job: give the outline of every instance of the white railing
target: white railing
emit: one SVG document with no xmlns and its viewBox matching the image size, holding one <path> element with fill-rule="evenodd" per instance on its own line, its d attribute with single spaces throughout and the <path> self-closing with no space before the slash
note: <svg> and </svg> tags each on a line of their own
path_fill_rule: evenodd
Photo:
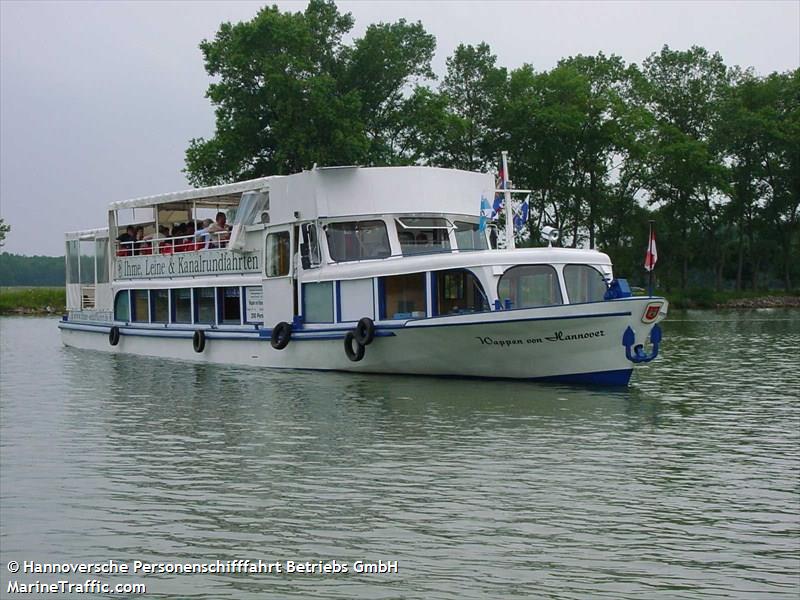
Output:
<svg viewBox="0 0 800 600">
<path fill-rule="evenodd" d="M 81 285 L 80 289 L 81 299 L 81 310 L 93 310 L 96 308 L 95 285 Z"/>
<path fill-rule="evenodd" d="M 127 242 L 115 241 L 115 256 L 155 255 L 199 251 L 217 248 L 226 248 L 229 242 L 230 232 L 226 231 L 188 235 Z"/>
</svg>

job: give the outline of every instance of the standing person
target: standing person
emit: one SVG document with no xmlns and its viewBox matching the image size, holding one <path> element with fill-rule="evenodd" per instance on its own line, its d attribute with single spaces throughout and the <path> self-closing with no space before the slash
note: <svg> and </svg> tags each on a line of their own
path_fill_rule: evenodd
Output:
<svg viewBox="0 0 800 600">
<path fill-rule="evenodd" d="M 213 237 L 216 238 L 216 246 L 221 248 L 226 246 L 229 239 L 229 234 L 231 227 L 227 223 L 225 213 L 220 211 L 216 214 L 215 222 L 210 225 L 207 229 L 208 233 L 213 234 Z"/>
</svg>

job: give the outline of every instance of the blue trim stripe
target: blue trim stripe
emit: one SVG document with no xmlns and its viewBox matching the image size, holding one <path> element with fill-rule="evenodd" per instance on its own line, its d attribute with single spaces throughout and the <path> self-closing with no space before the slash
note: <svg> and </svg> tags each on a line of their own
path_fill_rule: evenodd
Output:
<svg viewBox="0 0 800 600">
<path fill-rule="evenodd" d="M 441 327 L 481 325 L 485 326 L 512 323 L 519 323 L 535 321 L 569 320 L 580 319 L 589 319 L 609 317 L 630 317 L 632 312 L 616 312 L 614 313 L 606 313 L 582 315 L 573 315 L 546 317 L 533 317 L 522 319 L 507 319 L 473 322 L 441 323 L 425 323 L 425 319 L 417 319 L 402 323 L 376 323 L 376 330 L 387 330 Z M 250 329 L 230 329 L 213 327 L 207 324 L 197 324 L 193 327 L 181 327 L 169 326 L 170 331 L 189 331 L 193 333 L 196 329 L 201 328 L 208 330 L 224 332 L 250 332 Z M 329 328 L 305 328 L 303 332 L 312 333 L 345 332 L 350 328 Z M 164 325 L 141 324 L 133 326 L 137 329 L 148 329 L 163 330 Z M 93 325 L 109 329 L 113 324 L 97 323 L 93 324 L 81 322 L 80 325 Z M 254 324 L 253 328 L 269 335 L 270 329 L 260 328 Z M 119 322 L 113 323 L 119 326 Z M 446 317 L 436 317 L 441 319 Z"/>
</svg>

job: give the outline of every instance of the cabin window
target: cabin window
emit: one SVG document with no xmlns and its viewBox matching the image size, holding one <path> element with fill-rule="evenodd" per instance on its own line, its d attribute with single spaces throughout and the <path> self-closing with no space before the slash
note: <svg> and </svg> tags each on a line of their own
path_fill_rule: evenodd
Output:
<svg viewBox="0 0 800 600">
<path fill-rule="evenodd" d="M 570 303 L 579 303 L 603 301 L 607 287 L 603 275 L 596 269 L 587 265 L 566 265 L 563 270 L 564 278 Z"/>
<path fill-rule="evenodd" d="M 303 314 L 305 322 L 314 323 L 323 323 L 334 322 L 333 282 L 327 281 L 328 282 L 308 283 L 303 285 Z"/>
<path fill-rule="evenodd" d="M 341 321 L 345 322 L 350 321 L 357 321 L 363 317 L 367 317 L 374 318 L 374 306 L 373 279 L 355 280 L 341 281 L 339 284 L 340 291 L 339 292 Z"/>
<path fill-rule="evenodd" d="M 131 290 L 132 299 L 131 303 L 133 311 L 132 320 L 134 322 L 149 322 L 149 290 Z"/>
<path fill-rule="evenodd" d="M 152 312 L 152 321 L 159 323 L 169 323 L 169 290 L 151 290 Z"/>
<path fill-rule="evenodd" d="M 114 304 L 114 319 L 117 321 L 122 321 L 126 322 L 130 321 L 130 310 L 129 293 L 127 289 L 116 293 Z"/>
<path fill-rule="evenodd" d="M 338 262 L 385 258 L 391 255 L 388 235 L 385 223 L 379 220 L 365 221 L 330 223 L 325 228 L 329 251 L 331 259 Z"/>
<path fill-rule="evenodd" d="M 214 324 L 216 320 L 215 317 L 216 313 L 215 292 L 215 288 L 198 288 L 194 290 L 195 294 L 196 318 L 195 323 Z"/>
<path fill-rule="evenodd" d="M 441 315 L 479 312 L 489 310 L 489 304 L 480 283 L 474 274 L 464 269 L 434 272 L 436 295 L 436 314 Z"/>
<path fill-rule="evenodd" d="M 81 284 L 90 285 L 95 283 L 95 245 L 94 241 L 83 240 L 79 244 L 79 250 L 80 254 L 79 259 L 79 276 Z"/>
<path fill-rule="evenodd" d="M 69 284 L 75 284 L 79 283 L 79 241 L 67 241 L 66 246 L 67 265 L 66 282 Z"/>
<path fill-rule="evenodd" d="M 288 275 L 290 270 L 290 235 L 289 231 L 281 231 L 272 233 L 267 236 L 266 247 L 266 273 L 267 277 L 276 277 Z"/>
<path fill-rule="evenodd" d="M 398 237 L 403 255 L 409 255 L 448 251 L 450 250 L 449 231 L 451 227 L 448 221 L 442 218 L 403 218 L 397 220 Z"/>
<path fill-rule="evenodd" d="M 241 324 L 241 308 L 240 287 L 224 287 L 219 289 L 219 296 L 221 312 L 221 322 L 225 324 Z"/>
<path fill-rule="evenodd" d="M 459 250 L 486 250 L 490 248 L 484 231 L 480 231 L 480 224 L 463 221 L 455 221 L 455 234 L 457 246 Z"/>
<path fill-rule="evenodd" d="M 426 316 L 426 278 L 425 273 L 413 274 L 381 278 L 382 294 L 381 318 L 396 319 L 422 318 Z"/>
<path fill-rule="evenodd" d="M 510 268 L 503 274 L 498 284 L 498 296 L 502 303 L 509 298 L 514 308 L 524 308 L 562 304 L 562 298 L 556 271 L 551 265 L 523 265 Z"/>
<path fill-rule="evenodd" d="M 174 305 L 174 322 L 179 323 L 192 323 L 192 312 L 191 289 L 187 288 L 178 289 L 172 290 L 173 301 Z"/>
<path fill-rule="evenodd" d="M 109 240 L 105 239 L 100 239 L 95 241 L 96 267 L 97 276 L 96 281 L 98 283 L 109 283 L 109 263 L 108 256 Z"/>
</svg>

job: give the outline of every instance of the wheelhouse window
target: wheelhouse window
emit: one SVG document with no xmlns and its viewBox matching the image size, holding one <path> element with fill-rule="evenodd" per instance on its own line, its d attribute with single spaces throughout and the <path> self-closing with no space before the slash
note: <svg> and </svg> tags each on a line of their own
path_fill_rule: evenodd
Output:
<svg viewBox="0 0 800 600">
<path fill-rule="evenodd" d="M 398 235 L 403 255 L 410 255 L 450 251 L 449 231 L 451 227 L 448 221 L 442 218 L 396 218 Z"/>
<path fill-rule="evenodd" d="M 593 267 L 586 265 L 566 265 L 563 270 L 564 278 L 570 303 L 598 302 L 603 300 L 607 287 L 602 273 Z"/>
<path fill-rule="evenodd" d="M 291 254 L 290 243 L 290 236 L 289 231 L 281 231 L 268 234 L 266 242 L 266 273 L 267 277 L 276 277 L 289 275 L 290 270 L 290 258 Z"/>
<path fill-rule="evenodd" d="M 480 227 L 479 223 L 468 222 L 464 221 L 455 221 L 455 234 L 457 246 L 459 250 L 486 250 L 490 248 L 484 231 L 480 231 Z"/>
<path fill-rule="evenodd" d="M 381 319 L 401 319 L 422 318 L 426 316 L 426 278 L 424 273 L 385 277 L 381 279 L 383 290 L 381 312 Z"/>
<path fill-rule="evenodd" d="M 311 323 L 329 323 L 334 321 L 333 281 L 326 281 L 328 282 L 308 283 L 303 285 L 303 313 L 305 321 Z"/>
<path fill-rule="evenodd" d="M 480 283 L 474 274 L 466 270 L 448 270 L 433 273 L 436 287 L 436 315 L 471 313 L 485 311 L 489 309 L 488 301 Z"/>
<path fill-rule="evenodd" d="M 304 269 L 315 267 L 320 265 L 321 261 L 316 225 L 312 223 L 306 223 L 301 226 L 302 241 L 300 245 L 300 251 L 302 263 Z"/>
<path fill-rule="evenodd" d="M 133 311 L 132 321 L 137 322 L 149 322 L 149 290 L 131 290 L 131 303 Z"/>
<path fill-rule="evenodd" d="M 514 308 L 525 308 L 563 304 L 556 270 L 550 265 L 523 265 L 510 268 L 503 274 L 498 284 L 498 296 L 501 302 L 510 299 Z"/>
<path fill-rule="evenodd" d="M 219 289 L 219 296 L 221 312 L 221 322 L 224 324 L 241 324 L 241 308 L 240 287 L 224 287 Z"/>
<path fill-rule="evenodd" d="M 196 318 L 196 323 L 213 324 L 216 322 L 215 315 L 216 315 L 215 292 L 215 288 L 198 288 L 194 290 L 195 294 Z"/>
<path fill-rule="evenodd" d="M 169 290 L 152 290 L 151 293 L 153 322 L 164 323 L 169 323 Z"/>
<path fill-rule="evenodd" d="M 333 261 L 340 262 L 385 258 L 391 255 L 389 240 L 386 226 L 384 222 L 380 220 L 364 221 L 329 223 L 325 229 L 330 257 Z"/>
<path fill-rule="evenodd" d="M 186 288 L 172 290 L 174 306 L 174 322 L 179 323 L 192 323 L 192 312 L 191 289 L 187 288 Z"/>
<path fill-rule="evenodd" d="M 122 321 L 126 322 L 130 321 L 130 311 L 129 294 L 128 290 L 118 291 L 115 297 L 114 306 L 114 319 L 117 321 Z"/>
</svg>

